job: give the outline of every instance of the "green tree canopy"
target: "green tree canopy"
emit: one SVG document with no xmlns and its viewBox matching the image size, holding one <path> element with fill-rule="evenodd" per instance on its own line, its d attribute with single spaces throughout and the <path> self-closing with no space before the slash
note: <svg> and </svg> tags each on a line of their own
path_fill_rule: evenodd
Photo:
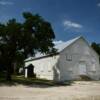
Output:
<svg viewBox="0 0 100 100">
<path fill-rule="evenodd" d="M 55 53 L 56 51 L 56 49 L 54 47 L 53 40 L 55 37 L 55 35 L 52 28 L 50 23 L 46 21 L 40 16 L 38 14 L 34 15 L 28 12 L 24 12 L 26 13 L 23 13 L 24 21 L 23 23 L 19 22 L 16 21 L 16 19 L 12 19 L 10 20 L 5 24 L 0 24 L 0 63 L 2 63 L 5 67 L 6 65 L 7 76 L 7 80 L 10 80 L 11 78 L 11 68 L 12 68 L 14 63 L 20 64 L 24 63 L 24 59 L 28 57 L 30 55 L 34 56 L 36 52 L 39 52 L 48 54 Z"/>
<path fill-rule="evenodd" d="M 92 47 L 98 54 L 100 57 L 100 44 L 98 44 L 94 42 L 93 42 L 91 46 L 92 46 Z"/>
</svg>

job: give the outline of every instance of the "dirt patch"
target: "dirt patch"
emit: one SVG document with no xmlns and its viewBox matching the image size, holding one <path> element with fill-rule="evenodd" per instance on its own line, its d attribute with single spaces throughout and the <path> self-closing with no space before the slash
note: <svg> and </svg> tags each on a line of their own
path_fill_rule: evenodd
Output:
<svg viewBox="0 0 100 100">
<path fill-rule="evenodd" d="M 32 87 L 20 85 L 12 86 L 0 86 L 0 100 L 100 100 L 100 81 L 86 81 L 88 82 L 82 81 L 78 81 L 74 82 L 71 86 L 60 86 L 50 87 L 44 88 L 40 86 L 30 86 Z"/>
</svg>

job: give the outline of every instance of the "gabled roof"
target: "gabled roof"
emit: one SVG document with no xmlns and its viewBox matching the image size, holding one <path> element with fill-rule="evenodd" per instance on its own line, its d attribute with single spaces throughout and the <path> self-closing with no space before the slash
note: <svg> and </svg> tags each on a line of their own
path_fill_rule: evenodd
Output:
<svg viewBox="0 0 100 100">
<path fill-rule="evenodd" d="M 80 38 L 82 37 L 80 36 L 78 37 L 77 37 L 68 41 L 65 42 L 57 45 L 55 45 L 55 47 L 58 51 L 59 52 L 60 52 L 67 47 L 73 43 Z"/>
<path fill-rule="evenodd" d="M 61 43 L 57 45 L 55 45 L 56 50 L 57 48 L 58 53 L 59 53 L 65 49 L 65 48 L 69 46 L 76 41 L 81 38 L 83 37 L 80 36 L 78 37 L 77 37 L 68 41 L 67 41 L 63 43 Z M 50 56 L 45 54 L 39 53 L 38 53 L 34 56 L 36 57 L 30 57 L 25 60 L 25 62 L 32 60 L 33 60 L 37 59 L 42 58 Z"/>
</svg>

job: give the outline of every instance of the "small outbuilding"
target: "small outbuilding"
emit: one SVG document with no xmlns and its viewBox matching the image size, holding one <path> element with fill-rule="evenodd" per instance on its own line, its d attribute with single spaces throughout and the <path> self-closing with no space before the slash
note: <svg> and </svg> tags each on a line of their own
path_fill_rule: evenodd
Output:
<svg viewBox="0 0 100 100">
<path fill-rule="evenodd" d="M 30 65 L 34 66 L 34 70 L 30 68 L 36 76 L 37 78 L 41 78 L 51 80 L 58 81 L 75 80 L 79 80 L 82 76 L 95 80 L 99 80 L 100 78 L 100 66 L 99 55 L 94 51 L 86 40 L 82 37 L 78 37 L 73 39 L 72 39 L 66 42 L 55 45 L 55 48 L 59 51 L 55 54 L 49 55 L 44 55 L 39 53 L 34 57 L 29 57 L 29 58 L 25 60 L 25 75 L 26 79 L 29 73 L 27 70 Z"/>
</svg>

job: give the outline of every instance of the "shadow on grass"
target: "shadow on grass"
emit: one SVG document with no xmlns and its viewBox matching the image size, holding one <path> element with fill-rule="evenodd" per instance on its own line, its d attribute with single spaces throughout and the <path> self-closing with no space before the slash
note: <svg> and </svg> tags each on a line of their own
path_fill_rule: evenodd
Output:
<svg viewBox="0 0 100 100">
<path fill-rule="evenodd" d="M 22 85 L 30 87 L 34 87 L 38 88 L 36 87 L 44 88 L 53 87 L 66 86 L 70 86 L 73 82 L 73 81 L 59 82 L 60 83 L 49 80 L 43 79 L 30 78 L 27 78 L 27 79 L 22 76 L 13 76 L 12 78 L 12 82 L 11 80 L 10 82 L 5 80 L 4 78 L 0 78 L 0 86 L 13 86 Z"/>
</svg>

